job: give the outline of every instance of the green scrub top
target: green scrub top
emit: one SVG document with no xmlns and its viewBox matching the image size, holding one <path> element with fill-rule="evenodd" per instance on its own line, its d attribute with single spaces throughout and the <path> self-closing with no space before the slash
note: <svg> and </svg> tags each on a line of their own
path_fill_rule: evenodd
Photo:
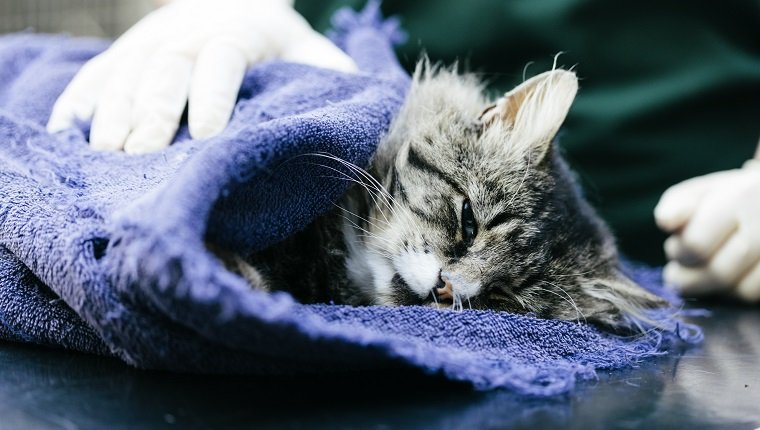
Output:
<svg viewBox="0 0 760 430">
<path fill-rule="evenodd" d="M 494 91 L 504 92 L 528 77 L 549 69 L 559 52 L 558 65 L 575 69 L 580 79 L 580 92 L 561 133 L 560 143 L 568 160 L 582 179 L 586 195 L 614 230 L 625 256 L 653 264 L 665 262 L 661 244 L 666 236 L 655 227 L 652 211 L 663 191 L 672 184 L 704 173 L 738 167 L 753 154 L 760 135 L 760 2 L 755 0 L 710 2 L 674 0 L 639 0 L 635 2 L 588 0 L 440 0 L 436 1 L 384 0 L 382 8 L 385 15 L 398 15 L 410 38 L 397 51 L 404 66 L 411 70 L 423 51 L 433 60 L 452 64 L 456 59 L 466 69 L 481 75 Z M 328 28 L 331 13 L 341 6 L 362 7 L 364 0 L 305 1 L 296 1 L 296 7 L 319 31 Z"/>
</svg>

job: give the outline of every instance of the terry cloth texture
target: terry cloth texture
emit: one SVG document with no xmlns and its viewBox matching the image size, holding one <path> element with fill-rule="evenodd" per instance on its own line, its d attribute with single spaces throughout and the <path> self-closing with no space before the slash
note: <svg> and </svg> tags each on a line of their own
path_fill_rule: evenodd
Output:
<svg viewBox="0 0 760 430">
<path fill-rule="evenodd" d="M 202 141 L 191 141 L 184 126 L 173 145 L 160 153 L 136 156 L 90 151 L 85 127 L 51 136 L 43 129 L 55 100 L 82 63 L 107 47 L 105 42 L 23 34 L 0 38 L 0 338 L 115 356 L 132 366 L 192 372 L 278 374 L 351 371 L 403 365 L 473 384 L 477 388 L 507 387 L 521 394 L 554 395 L 570 391 L 579 378 L 592 378 L 595 370 L 630 366 L 645 357 L 665 353 L 681 338 L 694 339 L 695 331 L 664 314 L 660 317 L 667 328 L 640 338 L 617 338 L 582 324 L 486 311 L 453 312 L 421 307 L 356 307 L 296 304 L 288 294 L 253 291 L 244 280 L 225 270 L 204 245 L 208 237 L 228 248 L 244 251 L 264 248 L 302 228 L 340 197 L 347 185 L 312 164 L 299 162 L 306 153 L 329 153 L 358 165 L 366 165 L 402 100 L 410 80 L 397 64 L 390 42 L 399 38 L 395 22 L 381 20 L 376 2 L 357 15 L 345 11 L 336 16 L 335 39 L 358 63 L 363 73 L 351 75 L 278 61 L 259 65 L 248 71 L 231 124 L 220 136 Z M 647 283 L 657 289 L 657 279 Z"/>
</svg>

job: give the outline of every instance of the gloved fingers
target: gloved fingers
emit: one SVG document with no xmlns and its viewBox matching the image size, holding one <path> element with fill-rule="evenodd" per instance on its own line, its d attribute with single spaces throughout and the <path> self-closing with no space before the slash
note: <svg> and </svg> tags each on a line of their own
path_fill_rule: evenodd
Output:
<svg viewBox="0 0 760 430">
<path fill-rule="evenodd" d="M 222 131 L 228 123 L 235 105 L 248 62 L 244 54 L 235 43 L 221 39 L 216 39 L 205 45 L 198 55 L 193 73 L 188 102 L 188 118 L 190 133 L 192 137 L 197 139 L 210 137 L 216 135 Z"/>
<path fill-rule="evenodd" d="M 749 244 L 751 251 L 755 257 L 755 264 L 748 269 L 736 288 L 736 295 L 740 298 L 747 301 L 755 303 L 760 302 L 760 257 L 756 257 L 760 254 L 760 215 L 760 200 L 756 194 L 756 189 L 746 197 L 749 201 L 749 205 L 743 207 L 739 214 L 739 224 L 742 235 Z"/>
<path fill-rule="evenodd" d="M 739 283 L 735 291 L 736 295 L 743 300 L 752 303 L 756 303 L 760 302 L 760 263 L 757 263 L 744 277 Z"/>
<path fill-rule="evenodd" d="M 120 37 L 104 52 L 84 64 L 55 103 L 48 125 L 48 131 L 55 132 L 73 126 L 75 121 L 93 119 L 105 98 L 103 94 L 109 84 L 116 81 L 115 74 L 121 77 L 139 76 L 143 59 L 150 56 L 156 49 L 158 41 L 162 40 L 171 30 L 161 23 L 154 15 L 159 15 L 161 11 L 154 11 Z M 119 121 L 109 123 L 113 126 L 120 122 L 123 126 L 127 124 L 129 117 L 127 116 Z M 100 150 L 110 145 L 100 145 Z M 107 127 L 100 127 L 101 131 Z"/>
<path fill-rule="evenodd" d="M 120 94 L 105 100 L 100 104 L 93 117 L 90 135 L 90 145 L 93 150 L 115 151 L 123 149 L 126 140 L 130 132 L 130 125 L 129 119 L 131 114 L 132 104 L 131 96 L 124 94 Z"/>
<path fill-rule="evenodd" d="M 708 268 L 702 267 L 695 268 L 683 266 L 676 261 L 671 261 L 665 265 L 663 272 L 663 278 L 666 284 L 673 285 L 685 296 L 698 296 L 715 293 L 729 288 L 722 284 L 710 273 Z"/>
<path fill-rule="evenodd" d="M 53 133 L 71 128 L 77 120 L 85 121 L 92 117 L 98 98 L 110 75 L 113 68 L 110 56 L 105 53 L 97 56 L 85 63 L 56 101 L 47 124 L 48 132 Z"/>
<path fill-rule="evenodd" d="M 125 152 L 136 154 L 156 151 L 167 147 L 171 142 L 176 132 L 187 101 L 194 59 L 194 55 L 181 46 L 161 48 L 153 57 L 151 62 L 142 75 L 135 99 L 131 117 L 132 131 L 125 143 L 124 148 Z"/>
<path fill-rule="evenodd" d="M 664 244 L 664 248 L 665 254 L 668 260 L 673 260 L 686 267 L 696 267 L 705 265 L 706 259 L 701 255 L 693 251 L 684 244 L 682 235 L 674 234 L 667 238 Z"/>
<path fill-rule="evenodd" d="M 709 264 L 709 269 L 715 279 L 724 285 L 736 286 L 747 273 L 751 269 L 760 262 L 760 243 L 754 243 L 747 234 L 739 230 L 728 239 L 725 244 L 714 255 Z"/>
<path fill-rule="evenodd" d="M 703 197 L 712 190 L 713 183 L 723 177 L 725 172 L 718 172 L 686 180 L 670 187 L 664 192 L 654 210 L 655 219 L 658 226 L 663 230 L 667 232 L 674 232 L 682 228 L 691 218 L 699 206 Z"/>
<path fill-rule="evenodd" d="M 281 58 L 285 60 L 334 70 L 347 73 L 354 73 L 358 72 L 358 68 L 353 59 L 340 49 L 324 36 L 310 29 L 300 37 L 296 38 L 283 50 Z"/>
<path fill-rule="evenodd" d="M 698 296 L 732 290 L 734 294 L 742 300 L 754 303 L 760 301 L 760 260 L 756 259 L 747 265 L 747 259 L 743 263 L 736 263 L 737 254 L 742 252 L 745 246 L 731 240 L 727 244 L 727 249 L 716 255 L 716 259 L 725 259 L 722 261 L 713 261 L 709 266 L 693 267 L 686 267 L 675 261 L 670 262 L 664 267 L 663 276 L 665 282 L 678 288 L 681 293 L 686 296 Z M 731 259 L 732 263 L 724 263 Z"/>
<path fill-rule="evenodd" d="M 663 245 L 665 255 L 668 260 L 678 260 L 682 247 L 680 241 L 680 236 L 676 235 L 670 235 L 665 241 Z"/>
<path fill-rule="evenodd" d="M 683 258 L 688 258 L 690 264 L 700 264 L 708 261 L 714 253 L 728 238 L 737 228 L 737 222 L 734 197 L 729 191 L 712 193 L 703 199 L 681 234 L 681 243 L 683 247 Z"/>
<path fill-rule="evenodd" d="M 96 150 L 109 150 L 113 151 L 123 149 L 126 140 L 131 130 L 131 120 L 135 92 L 140 81 L 143 60 L 138 54 L 126 55 L 122 66 L 117 70 L 106 85 L 98 101 L 91 125 L 90 140 L 91 147 Z"/>
</svg>

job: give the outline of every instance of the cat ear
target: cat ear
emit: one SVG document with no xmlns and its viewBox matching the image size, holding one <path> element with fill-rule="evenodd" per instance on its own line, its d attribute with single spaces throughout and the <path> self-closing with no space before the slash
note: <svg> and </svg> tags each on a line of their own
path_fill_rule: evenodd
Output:
<svg viewBox="0 0 760 430">
<path fill-rule="evenodd" d="M 652 319 L 649 310 L 660 308 L 665 308 L 669 305 L 666 300 L 647 291 L 616 269 L 609 277 L 593 279 L 584 284 L 580 289 L 581 294 L 576 299 L 577 312 L 581 313 L 587 322 L 593 323 L 620 333 L 640 331 L 646 326 L 656 326 L 658 323 Z"/>
<path fill-rule="evenodd" d="M 561 69 L 556 69 L 538 75 L 524 82 L 506 94 L 494 104 L 488 107 L 481 113 L 479 120 L 485 129 L 497 124 L 509 132 L 510 145 L 525 145 L 527 150 L 531 149 L 538 150 L 539 159 L 543 157 L 567 115 L 578 89 L 578 81 L 575 73 Z"/>
</svg>

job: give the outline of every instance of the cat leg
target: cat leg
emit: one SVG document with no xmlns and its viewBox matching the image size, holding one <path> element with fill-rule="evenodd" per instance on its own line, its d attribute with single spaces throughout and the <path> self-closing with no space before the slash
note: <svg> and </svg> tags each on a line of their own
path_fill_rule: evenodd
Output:
<svg viewBox="0 0 760 430">
<path fill-rule="evenodd" d="M 232 258 L 233 271 L 243 277 L 253 288 L 264 291 L 269 291 L 268 285 L 265 279 L 259 271 L 254 267 L 238 255 L 234 254 Z"/>
<path fill-rule="evenodd" d="M 207 249 L 224 265 L 226 269 L 244 278 L 252 288 L 263 291 L 270 291 L 267 281 L 257 269 L 238 254 L 221 248 L 210 243 L 206 243 Z"/>
</svg>

